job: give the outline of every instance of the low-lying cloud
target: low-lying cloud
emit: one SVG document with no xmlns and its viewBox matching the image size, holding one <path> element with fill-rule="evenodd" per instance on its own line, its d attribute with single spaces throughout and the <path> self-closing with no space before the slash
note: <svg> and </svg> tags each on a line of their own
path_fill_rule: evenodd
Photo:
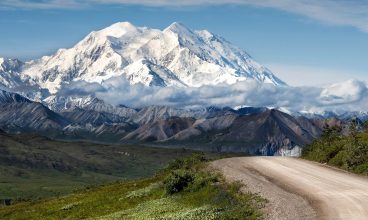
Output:
<svg viewBox="0 0 368 220">
<path fill-rule="evenodd" d="M 330 105 L 339 104 L 345 104 L 358 102 L 367 95 L 367 87 L 365 83 L 360 81 L 354 80 L 350 80 L 343 83 L 332 84 L 324 89 L 322 91 L 320 95 L 320 99 L 322 103 L 326 103 Z"/>
<path fill-rule="evenodd" d="M 64 85 L 60 93 L 62 95 L 70 95 L 74 96 L 83 95 L 93 95 L 113 105 L 122 104 L 137 108 L 152 105 L 164 105 L 183 108 L 192 108 L 208 106 L 233 107 L 239 106 L 270 107 L 283 107 L 295 112 L 300 111 L 315 111 L 333 110 L 338 111 L 342 110 L 355 111 L 359 111 L 368 110 L 368 91 L 366 83 L 358 80 L 351 80 L 344 82 L 335 84 L 325 87 L 291 87 L 287 86 L 281 87 L 268 84 L 264 84 L 253 81 L 242 81 L 231 85 L 225 84 L 221 84 L 214 86 L 204 86 L 196 88 L 158 87 L 147 87 L 141 84 L 130 85 L 128 81 L 121 77 L 117 77 L 105 81 L 101 84 L 93 83 L 89 83 L 82 81 L 74 82 L 68 85 Z"/>
</svg>

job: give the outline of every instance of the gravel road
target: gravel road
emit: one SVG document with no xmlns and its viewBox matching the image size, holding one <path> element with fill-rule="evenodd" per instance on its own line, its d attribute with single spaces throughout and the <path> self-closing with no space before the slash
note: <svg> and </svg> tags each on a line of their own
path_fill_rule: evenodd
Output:
<svg viewBox="0 0 368 220">
<path fill-rule="evenodd" d="M 302 219 L 319 219 L 368 220 L 368 178 L 348 173 L 338 169 L 296 158 L 286 157 L 242 157 L 224 159 L 212 162 L 212 167 L 222 172 L 227 180 L 232 181 L 241 181 L 244 185 L 243 190 L 258 193 L 265 198 L 269 200 L 264 210 L 267 215 L 267 219 L 289 220 Z"/>
</svg>

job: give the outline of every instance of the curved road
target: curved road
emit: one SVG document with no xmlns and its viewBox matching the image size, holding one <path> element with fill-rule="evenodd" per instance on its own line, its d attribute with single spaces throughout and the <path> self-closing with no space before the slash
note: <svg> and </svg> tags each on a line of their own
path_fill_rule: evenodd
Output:
<svg viewBox="0 0 368 220">
<path fill-rule="evenodd" d="M 224 174 L 225 178 L 231 181 L 240 181 L 245 185 L 244 190 L 258 193 L 269 201 L 266 205 L 265 210 L 268 219 L 331 219 L 368 220 L 368 178 L 363 177 L 348 173 L 344 171 L 301 159 L 286 157 L 242 157 L 224 159 L 212 162 L 212 167 L 216 168 Z"/>
</svg>

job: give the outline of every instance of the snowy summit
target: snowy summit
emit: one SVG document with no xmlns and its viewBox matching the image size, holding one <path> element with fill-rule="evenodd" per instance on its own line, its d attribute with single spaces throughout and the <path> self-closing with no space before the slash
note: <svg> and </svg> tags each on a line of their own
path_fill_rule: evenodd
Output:
<svg viewBox="0 0 368 220">
<path fill-rule="evenodd" d="M 141 83 L 147 86 L 158 86 L 199 87 L 205 85 L 215 85 L 221 83 L 231 84 L 240 81 L 252 79 L 262 83 L 270 83 L 276 85 L 286 85 L 269 70 L 256 62 L 244 51 L 238 48 L 222 38 L 206 30 L 196 31 L 191 30 L 182 24 L 175 22 L 163 30 L 153 29 L 145 27 L 136 27 L 128 22 L 119 22 L 99 31 L 95 31 L 91 33 L 73 47 L 69 49 L 60 49 L 53 55 L 24 63 L 18 62 L 0 69 L 0 84 L 6 87 L 19 86 L 21 81 L 27 86 L 36 86 L 48 90 L 50 94 L 56 94 L 63 83 L 81 80 L 100 83 L 112 77 L 124 77 L 132 84 Z M 9 74 L 15 75 L 13 83 L 9 77 Z M 4 63 L 3 58 L 0 63 Z M 14 69 L 8 68 L 14 66 Z"/>
</svg>

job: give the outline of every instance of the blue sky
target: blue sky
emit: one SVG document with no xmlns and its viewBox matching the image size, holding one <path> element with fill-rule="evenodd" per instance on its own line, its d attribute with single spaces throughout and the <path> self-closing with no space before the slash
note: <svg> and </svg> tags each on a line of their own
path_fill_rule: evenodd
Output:
<svg viewBox="0 0 368 220">
<path fill-rule="evenodd" d="M 32 59 L 51 54 L 59 48 L 71 47 L 91 31 L 100 29 L 119 21 L 129 21 L 137 26 L 144 26 L 163 29 L 174 21 L 178 21 L 193 29 L 206 29 L 222 36 L 236 45 L 244 49 L 259 62 L 267 66 L 278 76 L 292 85 L 315 85 L 336 82 L 354 78 L 368 81 L 368 1 L 318 0 L 266 0 L 262 1 L 248 0 L 189 0 L 185 1 L 165 0 L 143 0 L 136 4 L 129 0 L 93 0 L 89 1 L 71 0 L 40 0 L 36 1 L 18 0 L 3 0 L 0 4 L 0 23 L 1 27 L 0 42 L 0 56 L 19 58 L 23 60 Z"/>
</svg>

